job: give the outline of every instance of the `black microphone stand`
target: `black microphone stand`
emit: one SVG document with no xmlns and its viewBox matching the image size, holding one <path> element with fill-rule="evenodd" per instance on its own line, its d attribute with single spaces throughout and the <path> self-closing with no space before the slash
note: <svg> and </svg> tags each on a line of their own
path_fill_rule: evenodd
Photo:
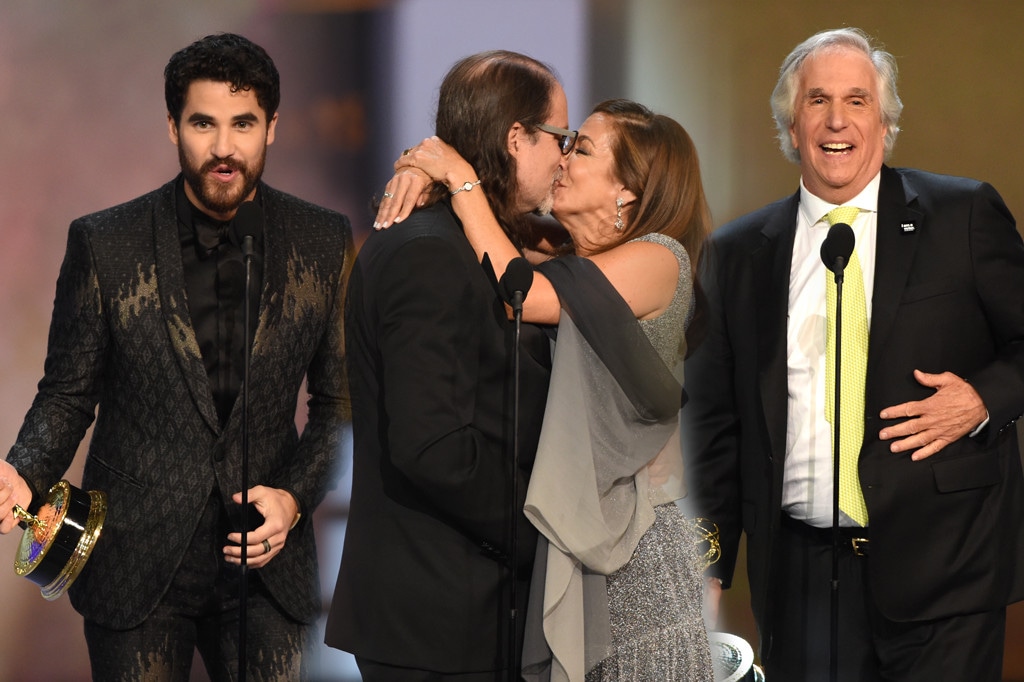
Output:
<svg viewBox="0 0 1024 682">
<path fill-rule="evenodd" d="M 252 260 L 254 252 L 254 237 L 246 234 L 242 242 L 242 250 L 245 269 L 243 301 L 244 310 L 243 315 L 244 332 L 243 337 L 244 362 L 242 392 L 241 479 L 241 558 L 239 596 L 238 682 L 245 682 L 247 663 L 247 616 L 248 582 L 247 542 L 249 517 L 248 512 L 248 497 L 249 477 L 248 470 L 249 448 L 249 397 L 251 354 L 251 282 Z"/>
<path fill-rule="evenodd" d="M 513 406 L 512 465 L 510 532 L 510 593 L 509 676 L 510 682 L 516 682 L 518 667 L 516 657 L 518 638 L 518 592 L 517 588 L 518 568 L 518 535 L 519 457 L 520 379 L 520 338 L 523 302 L 525 295 L 521 290 L 515 290 L 512 297 L 512 306 L 514 323 L 513 344 Z"/>
<path fill-rule="evenodd" d="M 836 682 L 838 676 L 839 582 L 839 560 L 840 538 L 839 513 L 841 413 L 842 304 L 844 270 L 854 250 L 856 239 L 851 227 L 845 223 L 837 222 L 831 226 L 821 248 L 821 257 L 826 267 L 834 273 L 836 287 L 835 320 L 834 386 L 833 405 L 833 452 L 832 547 L 830 654 L 830 681 Z"/>
<path fill-rule="evenodd" d="M 839 638 L 838 634 L 839 616 L 839 561 L 840 541 L 839 508 L 840 468 L 841 379 L 842 293 L 846 260 L 840 255 L 836 260 L 834 271 L 836 287 L 834 379 L 833 456 L 833 486 L 832 561 L 830 627 L 830 682 L 837 682 L 838 674 L 838 656 Z"/>
<path fill-rule="evenodd" d="M 509 596 L 510 600 L 508 646 L 508 666 L 510 682 L 515 682 L 519 679 L 517 658 L 518 644 L 518 521 L 522 510 L 519 506 L 520 437 L 519 439 L 521 364 L 520 343 L 523 303 L 533 282 L 533 268 L 524 257 L 520 257 L 509 261 L 499 283 L 494 281 L 499 297 L 511 306 L 514 324 L 513 345 L 512 470 L 509 507 L 510 581 Z M 481 261 L 485 269 L 493 278 L 493 269 L 486 253 Z"/>
</svg>

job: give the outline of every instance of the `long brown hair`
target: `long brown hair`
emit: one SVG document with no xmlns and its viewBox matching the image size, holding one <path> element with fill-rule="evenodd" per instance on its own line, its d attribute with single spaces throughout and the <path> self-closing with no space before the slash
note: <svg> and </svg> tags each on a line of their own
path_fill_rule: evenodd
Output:
<svg viewBox="0 0 1024 682">
<path fill-rule="evenodd" d="M 451 68 L 440 87 L 435 134 L 454 147 L 475 169 L 498 221 L 505 228 L 513 242 L 520 246 L 521 236 L 529 230 L 528 219 L 518 206 L 518 187 L 516 165 L 507 148 L 508 132 L 516 122 L 522 124 L 528 133 L 537 133 L 537 126 L 549 117 L 552 105 L 552 95 L 558 82 L 550 67 L 526 55 L 504 50 L 495 50 L 475 54 L 462 59 Z M 447 187 L 434 187 L 432 199 L 437 200 L 447 195 Z"/>
<path fill-rule="evenodd" d="M 658 232 L 677 239 L 686 249 L 695 273 L 705 243 L 711 231 L 711 216 L 703 188 L 697 152 L 692 140 L 683 127 L 670 117 L 654 113 L 644 105 L 625 99 L 611 99 L 598 104 L 592 112 L 607 117 L 614 132 L 612 147 L 614 176 L 638 198 L 623 208 L 622 215 L 625 226 L 617 243 L 606 246 L 603 251 L 647 233 Z"/>
<path fill-rule="evenodd" d="M 603 251 L 645 234 L 657 232 L 674 238 L 684 246 L 689 256 L 696 302 L 694 313 L 683 340 L 684 354 L 690 354 L 704 337 L 706 330 L 706 302 L 697 276 L 705 245 L 712 229 L 711 213 L 704 193 L 697 152 L 692 140 L 683 127 L 670 117 L 654 113 L 644 105 L 625 99 L 611 99 L 598 104 L 592 112 L 608 117 L 614 132 L 612 147 L 614 176 L 638 198 L 623 208 L 622 215 L 625 226 L 617 242 L 606 246 Z"/>
</svg>

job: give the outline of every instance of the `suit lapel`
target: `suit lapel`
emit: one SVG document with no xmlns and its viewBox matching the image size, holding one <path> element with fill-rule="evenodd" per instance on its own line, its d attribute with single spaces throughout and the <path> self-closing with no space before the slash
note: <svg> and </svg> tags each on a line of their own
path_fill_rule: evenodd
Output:
<svg viewBox="0 0 1024 682">
<path fill-rule="evenodd" d="M 285 231 L 273 192 L 265 185 L 261 183 L 259 193 L 264 214 L 263 237 L 263 280 L 257 312 L 257 324 L 253 340 L 251 373 L 256 366 L 271 332 L 271 321 L 280 320 L 284 304 L 283 300 L 288 274 L 287 268 L 295 261 L 289 254 L 283 252 L 286 247 Z"/>
<path fill-rule="evenodd" d="M 295 262 L 284 251 L 287 242 L 278 203 L 272 191 L 261 181 L 258 192 L 260 205 L 263 212 L 263 227 L 262 234 L 263 248 L 262 265 L 263 269 L 259 303 L 255 312 L 257 319 L 251 350 L 249 381 L 250 403 L 253 399 L 252 392 L 261 383 L 256 379 L 264 374 L 260 368 L 268 348 L 269 336 L 280 320 L 284 308 L 285 290 L 289 265 Z M 244 384 L 235 401 L 225 427 L 228 432 L 241 427 Z"/>
<path fill-rule="evenodd" d="M 263 251 L 262 262 L 263 270 L 259 304 L 255 312 L 257 319 L 252 345 L 249 378 L 250 402 L 256 386 L 260 386 L 259 377 L 269 375 L 260 368 L 266 358 L 274 328 L 279 324 L 285 309 L 286 289 L 289 273 L 287 268 L 295 266 L 295 260 L 285 250 L 290 242 L 286 238 L 286 229 L 282 222 L 279 202 L 273 191 L 261 182 L 258 189 L 259 200 L 263 213 Z M 225 427 L 228 432 L 241 427 L 244 384 L 235 402 Z"/>
<path fill-rule="evenodd" d="M 168 189 L 154 208 L 152 221 L 159 296 L 170 341 L 184 378 L 198 410 L 213 432 L 220 433 L 220 426 L 207 375 L 187 305 L 186 290 L 175 208 L 175 192 L 176 180 L 168 185 Z"/>
<path fill-rule="evenodd" d="M 774 212 L 761 231 L 763 241 L 760 247 L 751 254 L 752 282 L 768 284 L 756 288 L 756 326 L 754 330 L 757 347 L 760 393 L 773 453 L 780 458 L 785 451 L 787 420 L 787 332 L 790 274 L 799 192 L 781 205 L 780 210 Z"/>
<path fill-rule="evenodd" d="M 876 233 L 875 273 L 872 300 L 872 313 L 867 374 L 869 382 L 874 368 L 877 364 L 892 329 L 919 240 L 917 234 L 923 229 L 927 229 L 923 213 L 910 207 L 916 200 L 916 193 L 912 188 L 905 186 L 902 176 L 896 171 L 883 166 L 880 184 Z"/>
</svg>

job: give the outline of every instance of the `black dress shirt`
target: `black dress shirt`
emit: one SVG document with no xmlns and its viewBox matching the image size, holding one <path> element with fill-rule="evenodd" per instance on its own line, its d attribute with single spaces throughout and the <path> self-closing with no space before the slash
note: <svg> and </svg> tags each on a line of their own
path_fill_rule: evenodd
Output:
<svg viewBox="0 0 1024 682">
<path fill-rule="evenodd" d="M 185 195 L 183 178 L 179 178 L 176 191 L 178 225 L 189 313 L 206 370 L 221 425 L 226 423 L 242 385 L 244 374 L 244 302 L 245 268 L 240 246 L 232 235 L 231 222 L 218 221 L 194 206 Z M 255 239 L 255 250 L 250 277 L 252 312 L 250 319 L 250 347 L 255 332 L 262 277 L 262 237 Z"/>
</svg>

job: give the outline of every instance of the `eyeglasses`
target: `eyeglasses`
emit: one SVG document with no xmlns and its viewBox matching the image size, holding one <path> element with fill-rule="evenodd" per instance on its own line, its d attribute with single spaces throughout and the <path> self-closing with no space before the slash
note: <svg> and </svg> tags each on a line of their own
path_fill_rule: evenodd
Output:
<svg viewBox="0 0 1024 682">
<path fill-rule="evenodd" d="M 574 131 L 546 124 L 537 124 L 536 127 L 543 131 L 557 136 L 562 155 L 565 155 L 572 151 L 578 136 L 578 131 Z"/>
</svg>

